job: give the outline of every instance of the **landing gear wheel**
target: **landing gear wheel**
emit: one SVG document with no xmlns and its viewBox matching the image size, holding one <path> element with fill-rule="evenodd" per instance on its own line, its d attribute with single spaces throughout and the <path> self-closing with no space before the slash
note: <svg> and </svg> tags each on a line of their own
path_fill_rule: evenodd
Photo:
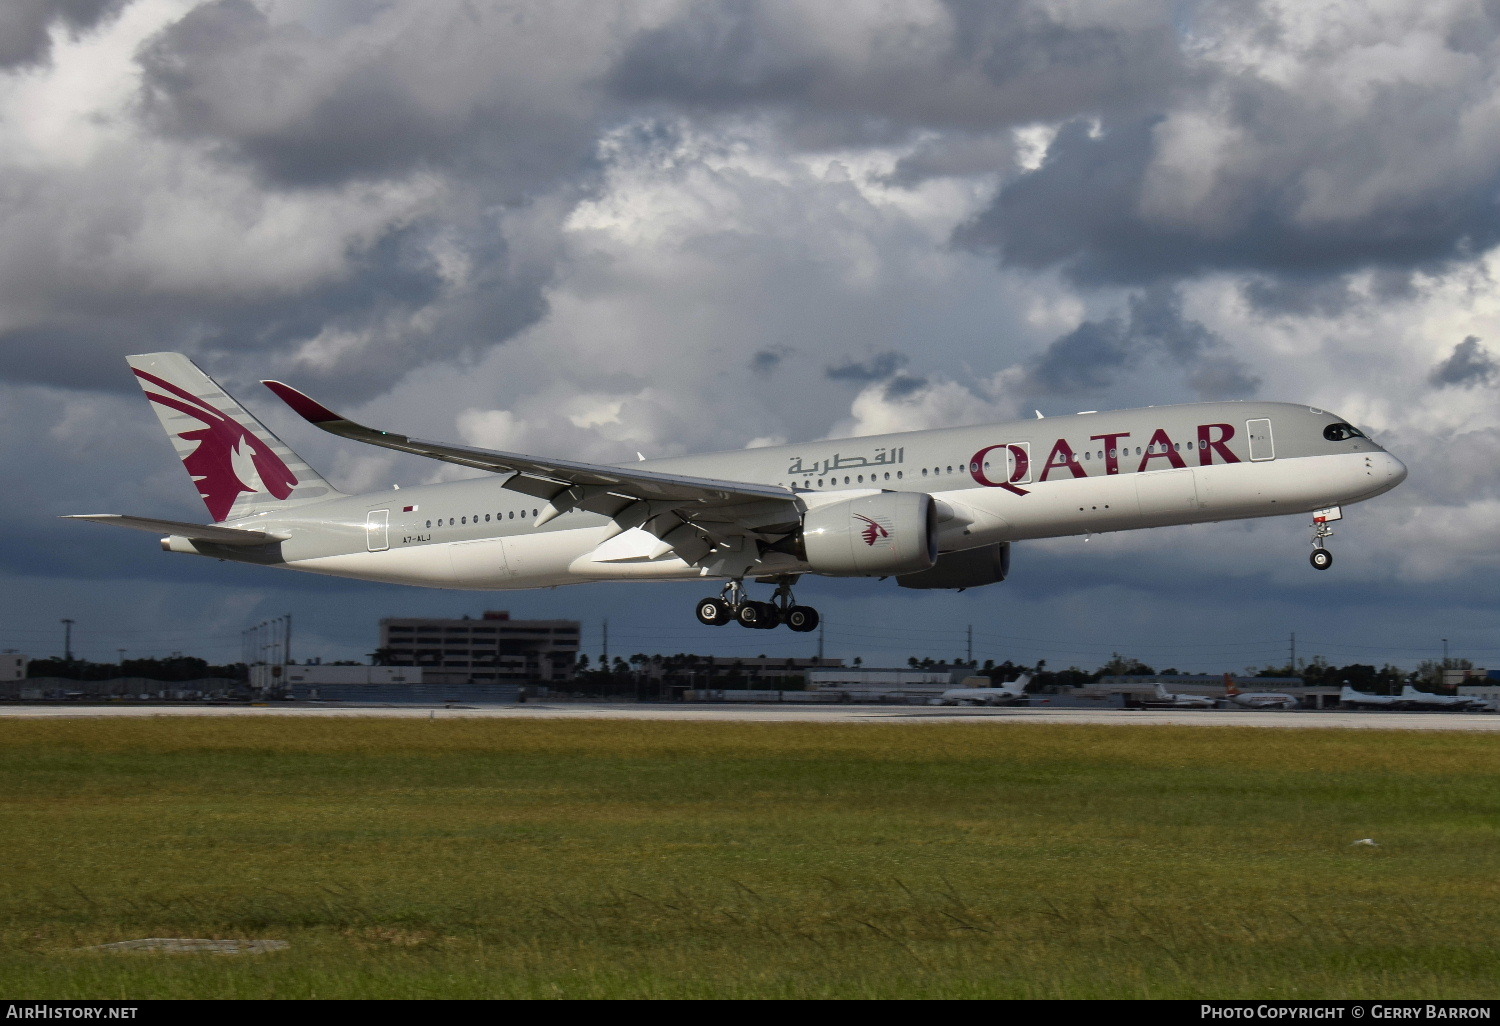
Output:
<svg viewBox="0 0 1500 1026">
<path fill-rule="evenodd" d="M 787 611 L 785 617 L 786 624 L 792 631 L 802 633 L 810 632 L 816 629 L 820 621 L 819 615 L 813 607 L 798 605 L 793 605 Z"/>
<path fill-rule="evenodd" d="M 780 623 L 780 615 L 775 606 L 769 603 L 746 601 L 739 606 L 735 613 L 735 617 L 742 626 L 755 629 L 772 629 Z"/>
<path fill-rule="evenodd" d="M 723 626 L 735 618 L 734 611 L 728 603 L 716 598 L 706 598 L 697 603 L 696 614 L 702 624 L 714 626 Z"/>
<path fill-rule="evenodd" d="M 1310 556 L 1311 565 L 1315 568 L 1321 570 L 1326 570 L 1331 566 L 1333 559 L 1333 555 L 1329 550 L 1320 547 L 1314 549 Z"/>
</svg>

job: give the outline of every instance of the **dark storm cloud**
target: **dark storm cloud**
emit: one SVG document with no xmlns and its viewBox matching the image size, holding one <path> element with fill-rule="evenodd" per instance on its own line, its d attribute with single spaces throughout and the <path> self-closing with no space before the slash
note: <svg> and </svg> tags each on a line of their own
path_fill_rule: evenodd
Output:
<svg viewBox="0 0 1500 1026">
<path fill-rule="evenodd" d="M 830 380 L 851 382 L 862 386 L 874 382 L 889 379 L 908 363 L 908 357 L 898 352 L 890 351 L 873 355 L 863 360 L 851 359 L 839 365 L 827 367 L 825 371 L 825 377 Z"/>
<path fill-rule="evenodd" d="M 1366 109 L 1328 110 L 1311 98 L 1264 83 L 1227 82 L 1222 129 L 1237 138 L 1233 150 L 1220 154 L 1209 195 L 1191 203 L 1150 177 L 1159 173 L 1167 113 L 1124 119 L 1076 119 L 1061 127 L 1039 168 L 1004 184 L 990 207 L 956 233 L 956 242 L 995 252 L 1003 264 L 1031 269 L 1060 267 L 1081 284 L 1153 282 L 1219 271 L 1255 272 L 1309 282 L 1369 267 L 1390 273 L 1441 267 L 1500 243 L 1500 154 L 1468 137 L 1473 110 L 1444 91 L 1396 85 L 1380 87 Z M 1424 154 L 1466 154 L 1462 167 Z"/>
<path fill-rule="evenodd" d="M 237 354 L 255 376 L 270 376 L 284 369 L 301 380 L 326 385 L 331 399 L 361 399 L 384 390 L 412 364 L 475 353 L 534 322 L 545 310 L 540 281 L 528 272 L 505 274 L 504 246 L 497 240 L 481 274 L 463 290 L 446 289 L 429 254 L 432 226 L 420 225 L 389 231 L 362 251 L 349 253 L 347 275 L 312 283 L 292 294 L 268 297 L 224 291 L 154 299 L 141 304 L 138 297 L 98 295 L 40 321 L 0 331 L 0 346 L 13 355 L 6 365 L 5 379 L 65 387 L 129 392 L 134 386 L 120 361 L 128 354 L 169 350 L 214 357 L 223 365 Z M 283 355 L 325 331 L 368 338 L 370 343 L 346 359 L 322 365 L 285 364 Z"/>
<path fill-rule="evenodd" d="M 131 0 L 5 0 L 0 6 L 0 70 L 45 62 L 51 54 L 51 29 L 60 24 L 75 35 L 80 35 L 121 11 Z"/>
<path fill-rule="evenodd" d="M 711 111 L 774 108 L 797 124 L 792 133 L 809 132 L 808 139 L 881 130 L 861 117 L 895 130 L 935 126 L 991 131 L 1000 127 L 1068 117 L 1079 112 L 1133 107 L 1172 88 L 1187 73 L 1165 5 L 1149 2 L 1116 5 L 1121 18 L 1100 17 L 1095 24 L 1042 3 L 996 3 L 950 0 L 941 6 L 947 22 L 889 17 L 877 24 L 858 7 L 835 19 L 819 21 L 808 8 L 730 0 L 724 3 L 688 5 L 679 16 L 633 40 L 610 74 L 607 85 L 620 99 Z M 836 26 L 848 37 L 868 40 L 864 47 L 840 45 L 829 35 Z"/>
<path fill-rule="evenodd" d="M 400 25 L 371 27 L 339 45 L 301 24 L 276 25 L 250 0 L 217 0 L 197 7 L 151 40 L 141 51 L 144 108 L 164 132 L 218 143 L 225 152 L 246 160 L 277 185 L 298 187 L 397 177 L 428 167 L 458 170 L 487 184 L 486 191 L 512 200 L 589 165 L 597 129 L 589 102 L 579 102 L 580 81 L 565 81 L 549 91 L 540 69 L 567 70 L 569 56 L 544 53 L 502 16 L 486 17 L 467 5 L 436 12 L 410 36 L 399 32 Z"/>
<path fill-rule="evenodd" d="M 672 100 L 703 107 L 730 107 L 748 104 L 800 99 L 822 75 L 813 53 L 802 49 L 803 41 L 782 35 L 773 14 L 752 0 L 731 0 L 716 5 L 689 5 L 675 20 L 637 39 L 611 73 L 611 87 L 628 100 Z"/>
<path fill-rule="evenodd" d="M 1174 289 L 1157 286 L 1130 297 L 1127 315 L 1085 322 L 1054 341 L 1026 371 L 1029 387 L 1042 392 L 1064 394 L 1109 387 L 1122 372 L 1151 359 L 1180 369 L 1203 398 L 1229 398 L 1251 394 L 1259 383 L 1240 362 L 1224 351 L 1224 340 L 1201 324 L 1183 316 L 1180 297 Z"/>
<path fill-rule="evenodd" d="M 138 116 L 145 147 L 99 147 L 90 163 L 50 174 L 27 167 L 12 169 L 7 238 L 0 246 L 6 341 L 15 345 L 6 378 L 79 387 L 124 388 L 108 371 L 126 353 L 178 348 L 231 368 L 239 354 L 258 370 L 331 383 L 333 398 L 365 398 L 422 364 L 474 357 L 536 321 L 546 309 L 543 286 L 551 278 L 563 219 L 596 184 L 595 147 L 608 118 L 587 81 L 609 47 L 615 14 L 578 28 L 576 13 L 556 4 L 546 14 L 512 19 L 504 9 L 389 4 L 319 12 L 316 25 L 276 20 L 248 0 L 212 0 L 160 29 L 140 47 L 141 90 L 126 116 Z M 120 5 L 73 3 L 47 7 L 48 17 L 80 28 Z M 295 248 L 284 274 L 269 236 Z"/>
<path fill-rule="evenodd" d="M 1459 387 L 1470 388 L 1494 384 L 1500 367 L 1490 353 L 1476 336 L 1469 336 L 1455 346 L 1449 358 L 1433 368 L 1428 378 L 1429 382 L 1436 387 Z"/>
</svg>

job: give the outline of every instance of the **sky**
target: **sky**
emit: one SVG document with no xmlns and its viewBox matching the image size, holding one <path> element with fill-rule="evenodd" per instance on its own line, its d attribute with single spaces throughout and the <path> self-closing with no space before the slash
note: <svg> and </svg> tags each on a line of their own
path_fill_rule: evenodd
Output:
<svg viewBox="0 0 1500 1026">
<path fill-rule="evenodd" d="M 301 424 L 256 382 L 280 377 L 366 424 L 474 445 L 607 462 L 880 432 L 1215 399 L 1291 400 L 1338 412 L 1398 455 L 1412 472 L 1398 490 L 1345 511 L 1327 573 L 1308 566 L 1310 526 L 1301 516 L 1017 544 L 1009 581 L 957 594 L 900 590 L 891 582 L 804 578 L 797 596 L 824 613 L 826 654 L 882 665 L 965 656 L 971 627 L 974 658 L 1095 668 L 1117 653 L 1163 668 L 1215 672 L 1286 663 L 1294 633 L 1299 657 L 1413 667 L 1444 652 L 1500 668 L 1500 9 L 1480 1 L 1250 2 L 875 0 L 432 2 L 397 0 L 9 0 L 0 10 L 0 648 L 57 656 L 70 618 L 75 655 L 99 661 L 182 652 L 233 662 L 247 627 L 290 614 L 295 658 L 361 659 L 376 647 L 380 616 L 456 616 L 489 610 L 583 620 L 585 650 L 597 656 L 608 619 L 611 654 L 813 655 L 819 636 L 700 627 L 691 611 L 702 585 L 603 585 L 485 595 L 335 580 L 161 553 L 153 536 L 57 519 L 63 514 L 109 512 L 203 521 L 206 513 L 122 358 L 165 349 L 186 352 L 344 491 L 456 479 L 459 469 L 332 438 Z"/>
</svg>

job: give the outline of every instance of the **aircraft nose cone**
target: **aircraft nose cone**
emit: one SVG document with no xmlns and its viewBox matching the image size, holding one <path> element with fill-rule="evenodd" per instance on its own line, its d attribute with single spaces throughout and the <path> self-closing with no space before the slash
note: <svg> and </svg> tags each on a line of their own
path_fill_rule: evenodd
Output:
<svg viewBox="0 0 1500 1026">
<path fill-rule="evenodd" d="M 1398 458 L 1386 452 L 1385 457 L 1387 464 L 1387 474 L 1393 487 L 1404 481 L 1408 475 L 1408 468 Z"/>
</svg>

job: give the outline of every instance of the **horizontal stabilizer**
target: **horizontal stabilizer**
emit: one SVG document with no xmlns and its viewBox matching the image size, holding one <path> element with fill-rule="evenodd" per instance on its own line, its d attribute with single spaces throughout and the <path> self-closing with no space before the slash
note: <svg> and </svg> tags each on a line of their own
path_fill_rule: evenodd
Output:
<svg viewBox="0 0 1500 1026">
<path fill-rule="evenodd" d="M 66 515 L 63 519 L 75 519 L 115 525 L 160 534 L 181 536 L 193 540 L 225 545 L 259 545 L 284 540 L 282 536 L 260 531 L 116 514 L 91 514 L 87 515 Z"/>
</svg>

